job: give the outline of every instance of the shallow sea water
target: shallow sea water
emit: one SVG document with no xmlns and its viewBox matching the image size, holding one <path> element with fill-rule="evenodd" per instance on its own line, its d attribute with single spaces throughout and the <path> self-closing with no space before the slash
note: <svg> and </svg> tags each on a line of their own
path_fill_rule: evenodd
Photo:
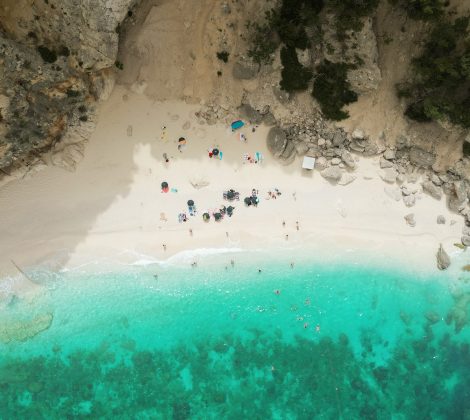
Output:
<svg viewBox="0 0 470 420">
<path fill-rule="evenodd" d="M 2 310 L 0 323 L 35 330 L 28 321 L 44 314 L 53 315 L 51 327 L 23 341 L 0 338 L 0 419 L 112 418 L 119 419 L 221 419 L 470 419 L 470 327 L 466 326 L 457 332 L 455 323 L 446 318 L 456 305 L 456 292 L 449 273 L 440 273 L 430 276 L 390 268 L 366 267 L 349 262 L 334 266 L 304 261 L 291 268 L 288 257 L 269 262 L 262 256 L 255 261 L 237 256 L 233 268 L 229 256 L 206 257 L 196 266 L 156 265 L 99 273 L 74 271 L 55 275 L 38 271 L 29 274 L 44 286 L 45 292 L 30 303 L 14 299 Z"/>
</svg>

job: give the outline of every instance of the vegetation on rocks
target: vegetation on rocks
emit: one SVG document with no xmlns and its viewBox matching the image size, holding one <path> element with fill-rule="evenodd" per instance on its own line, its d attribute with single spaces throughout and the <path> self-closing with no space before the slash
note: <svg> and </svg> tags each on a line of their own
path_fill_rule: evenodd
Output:
<svg viewBox="0 0 470 420">
<path fill-rule="evenodd" d="M 283 67 L 281 73 L 282 79 L 280 83 L 280 88 L 288 92 L 302 91 L 308 88 L 308 84 L 312 76 L 312 71 L 301 64 L 298 59 L 295 48 L 291 46 L 281 48 L 281 60 Z"/>
<path fill-rule="evenodd" d="M 406 114 L 409 118 L 423 122 L 435 120 L 448 120 L 452 123 L 466 128 L 470 127 L 470 92 L 469 88 L 470 80 L 470 41 L 468 29 L 469 25 L 469 17 L 464 17 L 451 21 L 443 19 L 436 23 L 427 40 L 421 55 L 413 61 L 412 66 L 413 75 L 409 80 L 399 86 L 399 95 L 408 99 Z"/>
<path fill-rule="evenodd" d="M 315 99 L 319 102 L 322 111 L 325 117 L 332 120 L 341 120 L 346 118 L 350 115 L 347 112 L 342 110 L 343 106 L 356 101 L 358 97 L 356 93 L 350 89 L 350 84 L 347 80 L 347 70 L 353 66 L 343 63 L 335 63 L 325 60 L 317 69 L 317 75 L 315 79 L 312 94 Z"/>
<path fill-rule="evenodd" d="M 445 12 L 445 8 L 448 4 L 448 2 L 441 0 L 388 0 L 394 5 L 399 5 L 405 9 L 409 17 L 413 19 L 420 20 L 433 20 L 441 18 Z"/>
</svg>

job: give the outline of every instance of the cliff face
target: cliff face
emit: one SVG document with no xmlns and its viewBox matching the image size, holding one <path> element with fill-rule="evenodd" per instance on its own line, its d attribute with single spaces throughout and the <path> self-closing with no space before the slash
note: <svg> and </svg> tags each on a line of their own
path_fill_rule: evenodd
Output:
<svg viewBox="0 0 470 420">
<path fill-rule="evenodd" d="M 113 69 L 117 54 L 119 37 L 119 25 L 130 13 L 134 0 L 45 0 L 41 1 L 27 0 L 4 0 L 0 6 L 0 169 L 5 172 L 18 167 L 35 163 L 40 159 L 48 159 L 41 154 L 52 149 L 51 163 L 73 167 L 81 155 L 83 144 L 93 129 L 94 102 L 107 96 L 112 88 L 114 77 Z"/>
</svg>

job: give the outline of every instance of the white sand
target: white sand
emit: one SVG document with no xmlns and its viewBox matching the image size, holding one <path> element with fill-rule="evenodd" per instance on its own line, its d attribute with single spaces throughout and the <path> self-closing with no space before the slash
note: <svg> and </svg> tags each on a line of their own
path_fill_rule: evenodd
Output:
<svg viewBox="0 0 470 420">
<path fill-rule="evenodd" d="M 162 260 L 184 250 L 202 248 L 274 248 L 319 253 L 332 260 L 356 251 L 369 255 L 371 261 L 396 256 L 404 264 L 435 270 L 435 253 L 439 243 L 443 242 L 450 255 L 460 252 L 451 243 L 459 241 L 463 220 L 447 211 L 444 200 L 438 201 L 424 195 L 412 209 L 384 194 L 385 183 L 379 178 L 378 158 L 360 160 L 355 182 L 346 186 L 332 186 L 316 172 L 302 172 L 300 159 L 285 167 L 274 161 L 265 147 L 267 127 L 261 127 L 253 134 L 249 128 L 243 130 L 249 141 L 244 145 L 228 127 L 199 125 L 194 117 L 195 107 L 180 102 L 158 103 L 118 87 L 101 109 L 98 126 L 86 150 L 85 158 L 73 174 L 52 166 L 27 179 L 15 180 L 0 188 L 0 276 L 15 273 L 11 258 L 22 268 L 48 261 L 51 268 L 77 267 L 88 261 L 108 257 L 129 262 L 144 258 Z M 222 191 L 231 187 L 240 192 L 241 201 L 236 202 L 234 216 L 218 223 L 202 221 L 202 212 L 222 206 Z M 178 213 L 187 210 L 187 199 L 194 199 L 199 214 L 185 223 L 178 223 Z M 258 189 L 262 198 L 258 208 L 245 208 L 242 199 L 251 193 L 252 188 Z M 265 158 L 261 165 L 242 163 L 243 152 L 253 155 L 258 150 Z M 223 151 L 223 161 L 208 158 L 207 148 L 216 145 Z M 276 200 L 266 200 L 267 192 L 276 186 L 283 194 Z M 403 216 L 415 212 L 417 224 L 414 228 L 407 226 Z M 182 154 L 177 151 L 177 139 L 183 135 L 189 141 Z M 166 181 L 179 192 L 161 193 L 160 184 Z M 189 181 L 210 182 L 206 188 L 195 189 Z M 436 223 L 437 214 L 446 215 L 447 223 L 441 226 Z M 167 168 L 161 155 L 166 152 L 171 158 Z M 187 131 L 181 128 L 187 120 L 192 126 Z M 161 140 L 162 126 L 167 126 L 165 139 Z M 165 213 L 168 222 L 160 221 L 160 213 Z M 127 134 L 128 126 L 132 126 L 132 137 Z M 365 180 L 364 175 L 370 175 L 373 179 Z M 301 230 L 295 230 L 297 220 Z"/>
</svg>

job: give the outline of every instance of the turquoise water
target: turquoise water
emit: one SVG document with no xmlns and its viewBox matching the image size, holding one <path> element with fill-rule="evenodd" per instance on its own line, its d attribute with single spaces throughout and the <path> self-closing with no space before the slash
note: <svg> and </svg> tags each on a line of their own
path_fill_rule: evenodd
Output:
<svg viewBox="0 0 470 420">
<path fill-rule="evenodd" d="M 238 259 L 232 268 L 229 255 L 202 259 L 197 267 L 151 266 L 98 274 L 71 272 L 54 275 L 33 271 L 29 274 L 44 287 L 45 292 L 31 302 L 14 299 L 3 309 L 0 322 L 15 326 L 19 335 L 0 338 L 0 419 L 112 418 L 119 419 L 221 419 L 468 419 L 470 414 L 470 327 L 459 324 L 451 315 L 461 311 L 466 284 L 462 277 L 458 294 L 450 274 L 422 275 L 392 268 L 365 267 L 349 263 L 333 266 L 303 261 L 290 268 L 289 258 L 257 261 Z M 30 321 L 45 314 L 53 316 L 50 326 L 37 329 Z"/>
</svg>

